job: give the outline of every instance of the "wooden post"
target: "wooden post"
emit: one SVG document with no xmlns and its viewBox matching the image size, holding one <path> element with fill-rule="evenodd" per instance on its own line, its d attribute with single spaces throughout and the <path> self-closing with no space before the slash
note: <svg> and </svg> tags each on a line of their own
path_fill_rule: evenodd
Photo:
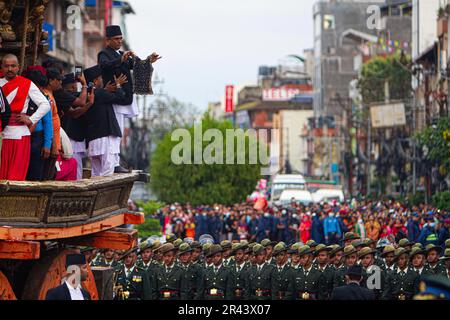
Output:
<svg viewBox="0 0 450 320">
<path fill-rule="evenodd" d="M 26 37 L 27 35 L 27 29 L 29 18 L 30 0 L 25 0 L 25 4 L 24 21 L 24 25 L 22 35 L 22 42 L 20 58 L 20 73 L 22 72 L 24 68 L 26 51 L 27 41 Z"/>
<path fill-rule="evenodd" d="M 38 57 L 38 53 L 41 36 L 42 27 L 42 23 L 40 22 L 38 22 L 35 27 L 35 35 L 33 51 L 32 64 L 33 65 L 35 65 Z"/>
</svg>

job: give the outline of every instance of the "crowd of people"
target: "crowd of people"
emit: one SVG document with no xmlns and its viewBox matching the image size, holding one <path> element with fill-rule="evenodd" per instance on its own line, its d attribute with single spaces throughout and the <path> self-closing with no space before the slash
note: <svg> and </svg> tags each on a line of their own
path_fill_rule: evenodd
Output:
<svg viewBox="0 0 450 320">
<path fill-rule="evenodd" d="M 131 73 L 136 55 L 130 51 L 120 51 L 123 41 L 122 33 L 119 26 L 107 26 L 106 31 L 106 46 L 98 55 L 98 64 L 84 70 L 67 73 L 61 63 L 53 59 L 45 60 L 41 65 L 29 66 L 22 71 L 17 56 L 8 53 L 2 57 L 0 75 L 0 121 L 1 145 L 0 180 L 28 181 L 40 181 L 49 180 L 70 181 L 83 179 L 83 162 L 90 162 L 92 176 L 105 176 L 129 172 L 120 165 L 120 145 L 124 130 L 124 119 L 137 116 L 138 112 L 133 92 L 133 84 Z M 161 58 L 155 53 L 148 58 L 151 64 Z"/>
<path fill-rule="evenodd" d="M 174 234 L 180 237 L 190 237 L 197 239 L 203 234 L 210 234 L 217 243 L 223 240 L 233 241 L 237 240 L 260 241 L 265 238 L 286 243 L 304 242 L 311 240 L 328 245 L 339 243 L 346 232 L 353 232 L 363 239 L 367 238 L 376 241 L 385 238 L 392 242 L 405 238 L 412 242 L 418 242 L 425 246 L 431 244 L 442 246 L 449 236 L 450 214 L 446 211 L 436 209 L 429 205 L 409 206 L 394 200 L 382 201 L 366 201 L 358 202 L 355 200 L 344 203 L 314 204 L 307 206 L 294 201 L 288 206 L 274 206 L 265 210 L 256 210 L 252 202 L 239 203 L 233 206 L 216 205 L 210 206 L 197 206 L 174 204 L 167 204 L 159 210 L 156 215 L 160 222 L 164 234 Z"/>
</svg>

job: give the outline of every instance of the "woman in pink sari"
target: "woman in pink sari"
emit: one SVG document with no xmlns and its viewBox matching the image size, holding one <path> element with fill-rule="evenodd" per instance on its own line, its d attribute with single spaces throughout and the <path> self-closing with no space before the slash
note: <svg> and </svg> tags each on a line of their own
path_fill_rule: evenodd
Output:
<svg viewBox="0 0 450 320">
<path fill-rule="evenodd" d="M 310 239 L 311 235 L 310 231 L 311 229 L 311 221 L 309 216 L 305 214 L 302 219 L 302 221 L 300 224 L 299 231 L 300 229 L 300 237 L 302 242 L 305 243 Z"/>
</svg>

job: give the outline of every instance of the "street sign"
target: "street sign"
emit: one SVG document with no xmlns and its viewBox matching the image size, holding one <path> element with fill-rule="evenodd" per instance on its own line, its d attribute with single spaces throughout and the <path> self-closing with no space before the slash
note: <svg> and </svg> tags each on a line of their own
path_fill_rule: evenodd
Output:
<svg viewBox="0 0 450 320">
<path fill-rule="evenodd" d="M 405 107 L 403 103 L 397 103 L 393 104 L 389 104 L 370 107 L 372 123 L 372 128 L 383 128 L 388 127 L 401 126 L 406 125 Z"/>
</svg>

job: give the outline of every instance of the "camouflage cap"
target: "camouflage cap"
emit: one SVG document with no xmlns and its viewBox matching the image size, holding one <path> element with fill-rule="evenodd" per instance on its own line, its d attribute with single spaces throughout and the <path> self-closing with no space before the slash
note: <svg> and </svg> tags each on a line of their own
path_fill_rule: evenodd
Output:
<svg viewBox="0 0 450 320">
<path fill-rule="evenodd" d="M 244 250 L 243 247 L 242 243 L 233 243 L 231 249 L 231 254 L 233 255 L 235 254 L 237 250 Z"/>
<path fill-rule="evenodd" d="M 301 256 L 303 256 L 307 254 L 312 254 L 313 252 L 313 251 L 309 245 L 303 245 L 305 246 L 301 246 L 298 250 L 298 254 Z"/>
<path fill-rule="evenodd" d="M 146 240 L 141 243 L 139 248 L 140 252 L 142 252 L 147 249 L 152 248 L 152 243 L 150 241 Z"/>
<path fill-rule="evenodd" d="M 367 255 L 371 254 L 373 255 L 377 252 L 369 247 L 365 247 L 360 250 L 359 250 L 358 254 L 358 258 L 360 259 Z"/>
<path fill-rule="evenodd" d="M 352 232 L 346 232 L 344 236 L 343 241 L 351 240 L 360 239 L 360 236 Z"/>
<path fill-rule="evenodd" d="M 450 238 L 446 240 L 445 243 L 445 248 L 450 248 Z"/>
<path fill-rule="evenodd" d="M 185 253 L 191 252 L 192 250 L 191 246 L 187 243 L 183 243 L 179 246 L 178 251 L 178 255 L 181 255 Z"/>
<path fill-rule="evenodd" d="M 307 241 L 306 244 L 308 246 L 311 248 L 313 248 L 317 246 L 318 244 L 313 240 L 311 239 Z"/>
<path fill-rule="evenodd" d="M 437 246 L 433 244 L 428 244 L 425 248 L 425 249 L 427 253 L 427 255 L 431 252 L 429 251 L 436 250 L 439 255 L 442 251 L 442 248 L 439 246 Z"/>
<path fill-rule="evenodd" d="M 351 242 L 351 243 L 355 248 L 365 246 L 364 242 L 360 239 L 356 239 Z"/>
<path fill-rule="evenodd" d="M 265 247 L 263 245 L 259 244 L 255 244 L 252 249 L 254 254 L 258 254 L 264 251 L 265 249 Z"/>
<path fill-rule="evenodd" d="M 232 243 L 228 240 L 222 240 L 224 241 L 220 242 L 220 246 L 221 246 L 223 250 L 231 249 L 232 245 Z"/>
<path fill-rule="evenodd" d="M 166 243 L 162 245 L 159 250 L 163 255 L 171 251 L 175 251 L 176 249 L 172 243 Z"/>
<path fill-rule="evenodd" d="M 356 248 L 352 245 L 348 245 L 344 247 L 343 251 L 343 255 L 344 257 L 350 255 L 354 253 L 358 253 L 357 252 Z"/>
<path fill-rule="evenodd" d="M 327 252 L 331 251 L 331 249 L 325 245 L 323 244 L 319 244 L 315 247 L 314 254 L 316 256 L 322 251 L 327 251 Z"/>
<path fill-rule="evenodd" d="M 153 242 L 152 246 L 152 250 L 155 252 L 159 251 L 160 248 L 162 244 L 161 243 L 159 240 L 155 240 L 157 241 Z"/>
<path fill-rule="evenodd" d="M 283 252 L 286 252 L 288 248 L 287 247 L 285 243 L 283 242 L 281 242 L 276 245 L 275 246 L 273 252 L 273 256 L 277 256 L 279 254 Z"/>
<path fill-rule="evenodd" d="M 388 245 L 383 248 L 383 252 L 381 253 L 381 257 L 383 257 L 383 258 L 388 255 L 388 254 L 393 253 L 395 254 L 395 250 L 396 250 L 394 246 L 392 245 Z"/>
<path fill-rule="evenodd" d="M 240 243 L 247 246 L 249 245 L 249 242 L 246 240 L 241 240 Z"/>
<path fill-rule="evenodd" d="M 118 259 L 121 260 L 122 260 L 132 253 L 136 253 L 138 251 L 138 247 L 136 247 L 138 246 L 134 247 L 124 252 L 120 258 Z"/>
<path fill-rule="evenodd" d="M 375 241 L 374 240 L 370 238 L 367 238 L 363 240 L 364 245 L 369 246 L 377 242 Z"/>
<path fill-rule="evenodd" d="M 423 247 L 421 243 L 416 243 L 411 247 L 414 248 L 418 248 L 423 249 Z"/>
<path fill-rule="evenodd" d="M 337 252 L 343 251 L 343 248 L 337 244 L 334 244 L 329 246 L 330 250 L 329 254 L 331 258 L 335 256 Z"/>
<path fill-rule="evenodd" d="M 211 243 L 205 243 L 202 247 L 202 251 L 204 252 L 210 249 L 212 245 Z"/>
</svg>

